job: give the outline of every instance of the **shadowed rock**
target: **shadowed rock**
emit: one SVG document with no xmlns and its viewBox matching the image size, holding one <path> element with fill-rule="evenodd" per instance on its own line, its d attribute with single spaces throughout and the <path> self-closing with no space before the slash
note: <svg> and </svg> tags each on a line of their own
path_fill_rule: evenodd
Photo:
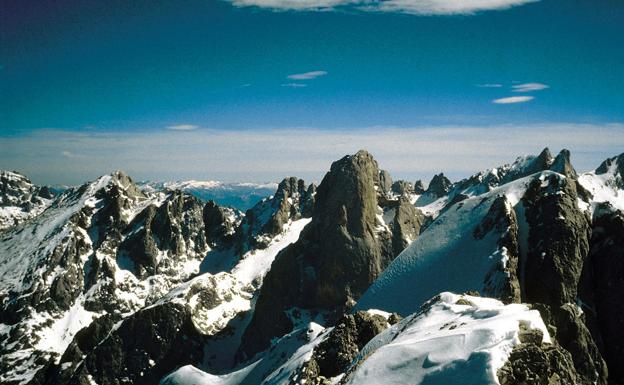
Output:
<svg viewBox="0 0 624 385">
<path fill-rule="evenodd" d="M 360 151 L 354 155 L 345 157 L 333 163 L 317 190 L 316 199 L 311 223 L 304 229 L 298 241 L 279 253 L 264 281 L 252 320 L 245 333 L 240 351 L 240 359 L 248 358 L 267 347 L 271 338 L 289 332 L 292 327 L 292 323 L 285 311 L 293 307 L 341 312 L 350 307 L 361 295 L 395 256 L 392 245 L 392 236 L 389 231 L 379 228 L 377 216 L 380 211 L 377 200 L 380 181 L 380 173 L 376 162 L 368 152 Z"/>
</svg>

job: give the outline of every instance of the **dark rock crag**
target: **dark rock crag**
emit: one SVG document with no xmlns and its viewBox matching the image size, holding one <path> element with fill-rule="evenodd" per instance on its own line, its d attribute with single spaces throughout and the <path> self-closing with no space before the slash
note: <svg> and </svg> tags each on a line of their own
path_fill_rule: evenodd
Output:
<svg viewBox="0 0 624 385">
<path fill-rule="evenodd" d="M 522 201 L 525 209 L 526 219 L 530 227 L 526 260 L 520 265 L 524 297 L 522 301 L 538 305 L 546 323 L 550 325 L 556 339 L 563 348 L 571 353 L 574 365 L 578 375 L 578 383 L 587 384 L 606 384 L 607 369 L 596 344 L 587 327 L 583 315 L 577 310 L 576 305 L 581 274 L 588 255 L 591 232 L 591 220 L 588 214 L 580 210 L 577 203 L 578 199 L 576 184 L 573 179 L 551 174 L 532 181 Z"/>
<path fill-rule="evenodd" d="M 318 188 L 311 222 L 303 231 L 298 241 L 280 252 L 273 263 L 261 289 L 252 320 L 245 333 L 239 354 L 241 359 L 250 358 L 256 353 L 267 347 L 271 338 L 291 331 L 292 323 L 287 314 L 287 310 L 296 307 L 334 312 L 340 314 L 349 309 L 396 255 L 393 245 L 393 236 L 389 227 L 379 222 L 382 211 L 377 201 L 383 196 L 382 180 L 388 181 L 389 175 L 382 178 L 376 161 L 364 150 L 354 155 L 345 157 L 333 163 Z M 399 208 L 397 229 L 402 228 L 407 233 L 416 233 L 416 229 L 404 225 L 407 221 L 400 218 L 414 214 L 407 207 Z"/>
</svg>

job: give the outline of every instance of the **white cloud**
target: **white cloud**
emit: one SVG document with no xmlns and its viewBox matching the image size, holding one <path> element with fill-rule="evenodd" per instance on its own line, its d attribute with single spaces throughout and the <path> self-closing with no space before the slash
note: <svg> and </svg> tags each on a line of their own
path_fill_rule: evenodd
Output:
<svg viewBox="0 0 624 385">
<path fill-rule="evenodd" d="M 75 155 L 71 152 L 66 150 L 62 150 L 64 151 L 61 151 L 61 155 L 68 158 L 73 158 L 74 156 Z"/>
<path fill-rule="evenodd" d="M 597 167 L 604 159 L 621 153 L 624 146 L 624 123 L 612 124 L 563 124 L 504 125 L 487 127 L 469 127 L 463 126 L 398 128 L 394 127 L 380 127 L 333 129 L 300 128 L 252 130 L 220 130 L 206 129 L 191 131 L 184 135 L 170 131 L 157 130 L 131 133 L 109 132 L 38 131 L 26 136 L 0 137 L 0 162 L 3 168 L 21 171 L 37 183 L 79 183 L 119 169 L 126 170 L 135 180 L 154 179 L 185 179 L 237 181 L 278 181 L 285 176 L 294 175 L 318 182 L 334 160 L 363 148 L 368 150 L 375 156 L 381 167 L 390 171 L 394 179 L 407 178 L 412 181 L 418 178 L 429 179 L 435 173 L 442 171 L 454 180 L 466 177 L 478 171 L 513 161 L 519 155 L 539 153 L 546 145 L 554 151 L 565 147 L 572 151 L 573 163 L 578 171 L 586 171 Z M 79 163 L 58 156 L 63 151 L 79 154 L 88 151 L 89 156 L 82 156 Z"/>
<path fill-rule="evenodd" d="M 539 1 L 540 0 L 385 0 L 381 1 L 361 0 L 227 0 L 239 7 L 254 6 L 278 10 L 330 10 L 348 6 L 352 6 L 363 11 L 371 11 L 394 12 L 421 15 L 436 15 L 473 14 L 480 11 L 493 10 L 500 10 Z"/>
<path fill-rule="evenodd" d="M 494 83 L 486 83 L 484 84 L 478 84 L 475 86 L 482 88 L 500 88 L 504 86 L 502 84 Z"/>
<path fill-rule="evenodd" d="M 288 79 L 299 80 L 309 80 L 314 79 L 318 77 L 327 75 L 326 71 L 315 70 L 317 71 L 312 71 L 303 73 L 288 75 L 287 77 Z"/>
<path fill-rule="evenodd" d="M 512 87 L 513 92 L 529 92 L 543 90 L 549 88 L 549 86 L 545 84 L 532 82 L 533 83 L 526 83 L 514 85 Z"/>
<path fill-rule="evenodd" d="M 508 97 L 496 99 L 492 101 L 493 103 L 498 104 L 509 104 L 522 103 L 530 101 L 534 99 L 534 97 L 532 96 L 516 96 L 512 97 Z"/>
<path fill-rule="evenodd" d="M 178 125 L 174 125 L 168 126 L 166 128 L 170 130 L 179 131 L 188 131 L 197 129 L 200 126 L 189 124 L 182 124 Z"/>
<path fill-rule="evenodd" d="M 283 87 L 296 88 L 308 87 L 307 86 L 307 84 L 299 83 L 285 83 L 280 85 Z"/>
</svg>

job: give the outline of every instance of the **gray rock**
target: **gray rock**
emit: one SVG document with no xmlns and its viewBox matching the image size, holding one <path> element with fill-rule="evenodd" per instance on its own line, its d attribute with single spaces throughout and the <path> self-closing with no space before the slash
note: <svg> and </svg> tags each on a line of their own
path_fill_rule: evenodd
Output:
<svg viewBox="0 0 624 385">
<path fill-rule="evenodd" d="M 378 196 L 375 186 L 379 186 L 379 170 L 376 162 L 370 154 L 363 150 L 354 155 L 345 157 L 333 163 L 317 190 L 312 222 L 304 229 L 298 241 L 280 252 L 273 263 L 260 291 L 253 318 L 244 335 L 239 358 L 248 358 L 267 347 L 271 338 L 290 332 L 292 324 L 285 311 L 293 307 L 334 311 L 340 314 L 354 303 L 395 256 L 390 232 L 377 231 Z"/>
<path fill-rule="evenodd" d="M 524 295 L 523 301 L 532 303 L 545 305 L 549 312 L 542 312 L 543 316 L 556 332 L 556 338 L 563 348 L 570 352 L 579 378 L 579 384 L 607 384 L 607 370 L 598 348 L 575 305 L 579 291 L 579 283 L 589 249 L 589 240 L 591 233 L 591 225 L 589 215 L 578 208 L 576 184 L 571 178 L 563 178 L 553 174 L 544 182 L 536 178 L 530 185 L 523 199 L 526 219 L 530 227 L 526 260 L 520 267 L 524 279 L 521 282 Z"/>
<path fill-rule="evenodd" d="M 596 212 L 603 214 L 594 219 L 588 259 L 587 280 L 587 289 L 583 296 L 583 303 L 592 306 L 584 312 L 594 326 L 593 335 L 603 348 L 605 359 L 608 365 L 610 384 L 624 384 L 624 366 L 620 364 L 624 353 L 624 290 L 624 212 L 603 207 L 597 207 Z"/>
<path fill-rule="evenodd" d="M 385 318 L 379 315 L 371 315 L 365 312 L 360 311 L 352 315 L 345 315 L 339 320 L 325 340 L 315 347 L 311 358 L 305 367 L 309 370 L 301 371 L 306 375 L 302 377 L 307 384 L 311 381 L 322 381 L 313 383 L 320 383 L 345 372 L 364 346 L 375 336 L 380 333 L 388 327 L 388 323 Z"/>
<path fill-rule="evenodd" d="M 395 194 L 399 196 L 404 196 L 408 197 L 412 194 L 414 193 L 414 189 L 413 185 L 409 182 L 402 180 L 398 180 L 392 184 L 391 191 Z"/>
<path fill-rule="evenodd" d="M 549 169 L 553 171 L 557 172 L 566 176 L 566 177 L 576 179 L 578 175 L 575 170 L 570 161 L 570 151 L 564 148 L 557 156 L 554 160 L 552 164 Z"/>
<path fill-rule="evenodd" d="M 501 385 L 566 385 L 578 384 L 577 378 L 570 354 L 567 351 L 556 345 L 529 342 L 520 344 L 513 349 L 508 360 L 503 367 L 498 370 L 497 375 L 499 381 Z"/>
<path fill-rule="evenodd" d="M 385 170 L 379 170 L 379 186 L 381 190 L 384 194 L 387 194 L 391 192 L 393 183 L 391 176 L 389 172 Z"/>
<path fill-rule="evenodd" d="M 424 193 L 425 193 L 426 190 L 425 190 L 423 182 L 421 180 L 417 180 L 414 184 L 413 191 L 415 194 L 419 194 L 420 195 Z"/>
<path fill-rule="evenodd" d="M 441 197 L 445 195 L 449 192 L 452 185 L 449 179 L 445 177 L 443 173 L 441 173 L 434 176 L 430 182 L 426 193 L 430 194 L 436 197 Z"/>
</svg>

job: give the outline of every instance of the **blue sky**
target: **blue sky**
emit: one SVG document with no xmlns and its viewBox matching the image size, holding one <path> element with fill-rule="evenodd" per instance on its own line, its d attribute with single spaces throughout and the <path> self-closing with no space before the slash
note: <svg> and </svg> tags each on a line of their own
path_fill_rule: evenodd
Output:
<svg viewBox="0 0 624 385">
<path fill-rule="evenodd" d="M 287 132 L 305 142 L 303 135 L 348 134 L 355 149 L 364 145 L 372 127 L 389 135 L 410 130 L 456 127 L 484 128 L 482 140 L 508 132 L 540 134 L 536 127 L 562 127 L 562 123 L 585 127 L 579 135 L 595 129 L 620 139 L 624 112 L 624 5 L 621 1 L 547 0 L 466 0 L 461 8 L 452 0 L 266 0 L 112 1 L 72 0 L 57 2 L 2 0 L 0 7 L 0 145 L 6 148 L 0 156 L 0 168 L 16 168 L 43 182 L 77 183 L 80 178 L 95 178 L 106 166 L 135 171 L 141 178 L 171 178 L 176 170 L 158 174 L 157 169 L 187 155 L 200 132 L 209 143 L 215 132 L 246 133 L 238 140 L 253 141 L 254 135 L 274 135 L 277 142 Z M 147 135 L 165 146 L 171 135 L 181 138 L 174 148 L 163 147 L 161 163 L 150 166 L 126 153 L 124 164 L 98 159 L 76 165 L 75 153 L 86 150 L 72 147 L 70 137 L 108 138 L 108 142 L 139 140 Z M 279 178 L 278 173 L 314 172 L 293 162 L 292 170 L 273 163 L 260 170 L 239 159 L 228 167 L 220 158 L 200 158 L 196 170 L 179 169 L 178 177 L 237 179 Z M 578 151 L 595 154 L 594 162 L 612 154 L 606 149 L 564 135 L 551 143 L 568 147 L 578 142 Z M 49 167 L 33 166 L 25 154 L 49 148 Z M 325 163 L 352 148 L 328 146 L 324 154 L 302 153 L 302 157 L 320 157 Z M 443 165 L 439 163 L 426 170 L 401 164 L 399 174 L 422 177 Z M 238 155 L 248 159 L 261 159 L 265 151 L 280 151 L 278 145 Z M 451 169 L 459 177 L 469 171 Z M 322 175 L 324 162 L 314 175 Z M 514 154 L 500 160 L 513 161 Z M 624 148 L 623 141 L 611 144 Z"/>
</svg>

